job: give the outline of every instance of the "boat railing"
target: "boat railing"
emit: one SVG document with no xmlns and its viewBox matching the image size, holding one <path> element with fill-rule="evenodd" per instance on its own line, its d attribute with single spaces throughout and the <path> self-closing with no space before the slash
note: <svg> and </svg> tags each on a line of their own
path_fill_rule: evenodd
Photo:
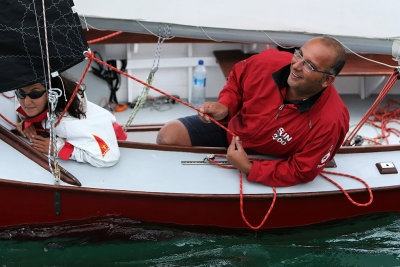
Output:
<svg viewBox="0 0 400 267">
<path fill-rule="evenodd" d="M 201 153 L 205 153 L 226 154 L 226 148 L 220 147 L 211 147 L 189 146 L 163 145 L 159 145 L 154 143 L 150 143 L 127 141 L 119 141 L 119 147 L 131 148 L 148 149 L 168 151 L 177 151 L 186 152 Z M 387 145 L 377 145 L 355 146 L 343 146 L 339 149 L 338 154 L 361 153 L 378 152 L 395 151 L 400 150 L 400 144 L 389 144 Z M 132 132 L 159 131 L 164 124 L 136 124 L 138 125 L 133 125 L 127 128 L 127 132 Z M 258 154 L 255 151 L 247 150 L 248 153 L 254 154 Z"/>
</svg>

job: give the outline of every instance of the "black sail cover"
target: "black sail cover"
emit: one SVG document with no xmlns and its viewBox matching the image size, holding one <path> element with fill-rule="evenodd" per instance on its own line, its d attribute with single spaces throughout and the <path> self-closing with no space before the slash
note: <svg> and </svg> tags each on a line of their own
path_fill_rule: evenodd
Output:
<svg viewBox="0 0 400 267">
<path fill-rule="evenodd" d="M 43 10 L 42 0 L 0 0 L 0 92 L 8 91 L 46 80 L 48 76 L 47 71 L 47 59 L 46 52 Z M 88 50 L 88 45 L 83 32 L 81 23 L 77 13 L 75 11 L 73 0 L 44 0 L 48 45 L 51 73 L 57 71 L 60 73 L 81 62 L 85 58 L 84 52 Z"/>
</svg>

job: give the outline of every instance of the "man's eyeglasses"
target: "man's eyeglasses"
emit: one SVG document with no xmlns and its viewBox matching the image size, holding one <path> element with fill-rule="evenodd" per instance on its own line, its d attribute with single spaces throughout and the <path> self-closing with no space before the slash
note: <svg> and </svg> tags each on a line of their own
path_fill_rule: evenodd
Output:
<svg viewBox="0 0 400 267">
<path fill-rule="evenodd" d="M 294 53 L 294 57 L 296 61 L 297 62 L 302 61 L 302 66 L 305 71 L 309 73 L 312 71 L 318 72 L 330 75 L 334 75 L 333 74 L 329 72 L 321 71 L 315 68 L 308 62 L 304 60 L 299 50 L 296 49 Z"/>
<path fill-rule="evenodd" d="M 32 99 L 37 99 L 43 96 L 46 91 L 47 90 L 37 91 L 33 91 L 28 94 L 19 89 L 18 89 L 14 91 L 18 99 L 24 99 L 28 96 Z"/>
</svg>

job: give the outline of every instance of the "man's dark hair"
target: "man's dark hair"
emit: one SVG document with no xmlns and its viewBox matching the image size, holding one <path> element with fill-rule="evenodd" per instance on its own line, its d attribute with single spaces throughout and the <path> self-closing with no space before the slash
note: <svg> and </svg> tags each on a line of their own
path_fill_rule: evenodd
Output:
<svg viewBox="0 0 400 267">
<path fill-rule="evenodd" d="M 339 74 L 343 67 L 345 63 L 346 59 L 346 53 L 344 48 L 341 43 L 334 38 L 325 36 L 321 38 L 321 39 L 324 45 L 325 45 L 334 49 L 336 54 L 336 58 L 334 62 L 328 70 L 328 72 L 332 73 L 335 77 Z"/>
</svg>

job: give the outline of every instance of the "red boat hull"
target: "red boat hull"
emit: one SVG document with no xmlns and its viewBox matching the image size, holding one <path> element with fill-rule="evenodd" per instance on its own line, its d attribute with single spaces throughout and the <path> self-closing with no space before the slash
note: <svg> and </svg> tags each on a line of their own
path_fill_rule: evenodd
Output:
<svg viewBox="0 0 400 267">
<path fill-rule="evenodd" d="M 105 216 L 118 216 L 146 222 L 185 225 L 211 226 L 229 228 L 248 228 L 241 216 L 239 200 L 239 195 L 196 195 L 134 192 L 45 185 L 24 183 L 4 180 L 0 180 L 0 196 L 1 214 L 0 227 L 5 227 L 30 224 L 42 224 L 73 221 Z M 354 206 L 340 191 L 336 192 L 305 194 L 278 194 L 275 206 L 263 227 L 265 229 L 270 228 L 293 227 L 314 224 L 342 218 L 347 218 L 366 214 L 382 212 L 392 212 L 400 210 L 400 186 L 374 190 L 374 200 L 372 204 L 366 207 Z M 249 222 L 254 225 L 259 225 L 271 203 L 272 195 L 244 195 L 244 212 Z M 356 201 L 365 202 L 369 200 L 368 192 L 361 190 L 349 192 Z M 56 201 L 55 192 L 59 192 L 60 196 L 59 206 Z"/>
</svg>

